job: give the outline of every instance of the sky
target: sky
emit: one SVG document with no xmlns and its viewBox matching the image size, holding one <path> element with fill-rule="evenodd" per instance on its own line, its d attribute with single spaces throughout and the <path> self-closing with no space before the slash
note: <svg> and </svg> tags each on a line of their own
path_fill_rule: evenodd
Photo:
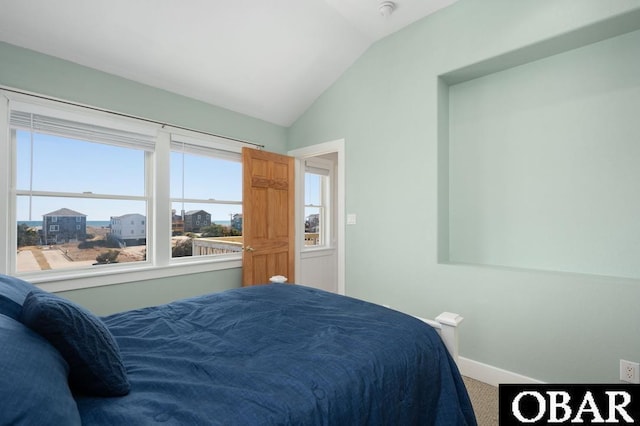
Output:
<svg viewBox="0 0 640 426">
<path fill-rule="evenodd" d="M 144 196 L 145 155 L 144 151 L 98 143 L 85 142 L 56 136 L 33 133 L 33 142 L 29 131 L 17 131 L 16 189 L 20 191 L 48 191 L 52 192 L 105 194 L 119 196 Z M 242 201 L 242 163 L 187 154 L 179 153 L 172 152 L 170 165 L 171 173 L 171 198 L 186 198 L 208 200 Z M 43 215 L 62 208 L 68 208 L 86 215 L 88 221 L 108 221 L 110 217 L 133 213 L 146 215 L 145 202 L 136 200 L 93 199 L 66 197 L 48 197 L 23 195 L 17 198 L 17 221 L 42 220 Z M 212 214 L 212 221 L 228 221 L 233 213 L 242 213 L 241 204 L 184 204 L 184 210 L 205 210 Z M 183 207 L 183 203 L 172 203 L 178 214 Z"/>
</svg>

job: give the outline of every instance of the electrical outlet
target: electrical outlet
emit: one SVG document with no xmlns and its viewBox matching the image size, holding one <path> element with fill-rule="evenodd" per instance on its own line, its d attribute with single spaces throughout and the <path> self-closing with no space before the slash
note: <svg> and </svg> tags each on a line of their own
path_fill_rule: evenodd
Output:
<svg viewBox="0 0 640 426">
<path fill-rule="evenodd" d="M 629 383 L 640 384 L 640 363 L 628 361 L 620 359 L 620 380 Z"/>
</svg>

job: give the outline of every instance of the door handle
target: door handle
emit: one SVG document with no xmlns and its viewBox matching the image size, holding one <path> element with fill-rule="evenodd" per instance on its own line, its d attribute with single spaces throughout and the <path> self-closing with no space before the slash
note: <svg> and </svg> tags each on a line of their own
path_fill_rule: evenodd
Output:
<svg viewBox="0 0 640 426">
<path fill-rule="evenodd" d="M 245 251 L 252 252 L 256 250 L 254 248 L 250 246 L 247 246 L 244 249 Z"/>
</svg>

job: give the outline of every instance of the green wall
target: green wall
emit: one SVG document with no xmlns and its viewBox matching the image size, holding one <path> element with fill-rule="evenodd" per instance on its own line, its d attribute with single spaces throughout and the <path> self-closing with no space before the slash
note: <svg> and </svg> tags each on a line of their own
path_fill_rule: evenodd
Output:
<svg viewBox="0 0 640 426">
<path fill-rule="evenodd" d="M 449 234 L 449 261 L 634 278 L 640 279 L 640 198 L 638 194 L 640 178 L 640 121 L 636 118 L 640 107 L 640 31 L 635 31 L 465 82 L 449 86 Z"/>
<path fill-rule="evenodd" d="M 475 78 L 632 30 L 640 25 L 639 1 L 558 0 L 494 1 L 461 0 L 455 4 L 375 44 L 289 129 L 289 145 L 291 149 L 344 137 L 346 145 L 346 212 L 358 214 L 358 224 L 346 227 L 346 294 L 397 307 L 414 314 L 432 317 L 445 310 L 461 313 L 466 318 L 461 328 L 461 356 L 547 382 L 617 382 L 619 358 L 640 361 L 640 308 L 640 282 L 636 279 L 447 263 L 449 255 L 449 203 L 449 130 L 460 123 L 449 120 L 449 88 Z"/>
<path fill-rule="evenodd" d="M 287 152 L 286 141 L 287 129 L 282 127 L 195 100 L 174 94 L 101 72 L 66 61 L 0 42 L 0 85 L 55 97 L 177 125 L 261 144 L 271 151 L 283 153 Z M 107 314 L 124 310 L 169 302 L 178 298 L 187 297 L 241 286 L 241 269 L 235 268 L 215 272 L 186 275 L 178 278 L 157 279 L 64 292 L 60 293 L 82 304 L 98 314 Z"/>
<path fill-rule="evenodd" d="M 141 117 L 265 145 L 269 149 L 275 152 L 286 152 L 286 128 L 199 101 L 145 85 L 56 58 L 0 42 L 0 85 L 29 91 Z"/>
<path fill-rule="evenodd" d="M 507 64 L 517 65 L 612 35 L 630 23 L 639 22 L 640 3 L 636 0 L 463 0 L 376 43 L 288 129 L 50 57 L 0 43 L 0 84 L 50 95 L 265 144 L 268 150 L 279 152 L 343 138 L 346 142 L 346 212 L 358 214 L 358 224 L 346 227 L 346 287 L 349 295 L 387 304 L 408 312 L 432 318 L 445 309 L 465 316 L 461 331 L 461 356 L 548 382 L 617 382 L 619 358 L 640 361 L 640 310 L 635 303 L 640 299 L 640 282 L 634 279 L 454 264 L 438 261 L 448 259 L 448 172 L 448 107 L 450 86 L 496 71 Z M 103 314 L 241 285 L 239 268 L 212 273 L 187 275 L 178 280 L 162 279 L 73 291 L 63 294 Z M 590 28 L 588 32 L 575 33 L 582 28 Z"/>
<path fill-rule="evenodd" d="M 202 273 L 163 278 L 158 279 L 97 287 L 86 289 L 68 291 L 57 293 L 86 307 L 98 315 L 106 315 L 126 310 L 149 306 L 164 304 L 177 299 L 186 298 L 208 293 L 223 291 L 232 288 L 241 287 L 241 268 L 232 268 L 209 273 Z"/>
</svg>

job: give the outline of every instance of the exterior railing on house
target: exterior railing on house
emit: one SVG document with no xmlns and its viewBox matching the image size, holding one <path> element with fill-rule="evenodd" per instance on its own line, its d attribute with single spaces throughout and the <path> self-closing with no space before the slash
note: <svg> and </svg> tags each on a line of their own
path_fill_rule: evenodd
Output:
<svg viewBox="0 0 640 426">
<path fill-rule="evenodd" d="M 193 238 L 192 241 L 192 252 L 193 256 L 223 254 L 241 252 L 243 245 L 243 236 L 231 236 L 229 237 L 215 237 Z M 320 237 L 319 233 L 305 233 L 305 246 L 316 246 L 320 244 Z"/>
<path fill-rule="evenodd" d="M 320 244 L 320 237 L 319 233 L 305 233 L 305 246 L 315 246 Z"/>
<path fill-rule="evenodd" d="M 193 256 L 223 254 L 241 252 L 243 244 L 242 236 L 234 236 L 230 237 L 215 237 L 193 238 L 192 243 L 192 250 Z"/>
</svg>

